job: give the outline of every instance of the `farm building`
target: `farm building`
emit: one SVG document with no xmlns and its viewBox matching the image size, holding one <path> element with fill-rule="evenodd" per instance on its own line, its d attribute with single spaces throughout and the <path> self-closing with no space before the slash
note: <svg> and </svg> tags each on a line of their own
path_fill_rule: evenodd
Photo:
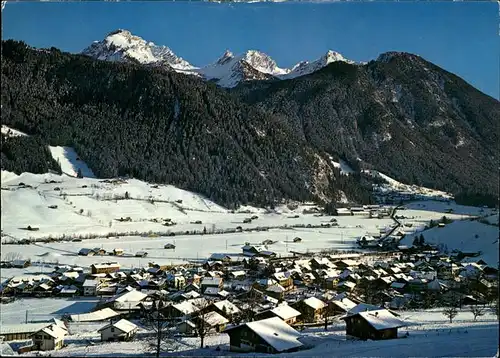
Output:
<svg viewBox="0 0 500 358">
<path fill-rule="evenodd" d="M 380 309 L 378 310 L 366 311 L 357 313 L 353 315 L 348 315 L 342 318 L 346 323 L 346 334 L 352 336 L 363 339 L 371 339 L 376 340 L 397 338 L 397 329 L 406 325 L 405 323 L 399 319 L 386 309 Z"/>
<path fill-rule="evenodd" d="M 103 321 L 107 320 L 111 318 L 117 317 L 121 315 L 110 308 L 105 308 L 99 310 L 87 313 L 70 315 L 69 317 L 71 321 L 76 322 L 92 322 Z"/>
<path fill-rule="evenodd" d="M 19 259 L 11 261 L 11 266 L 14 268 L 25 268 L 30 266 L 31 264 L 31 260 L 27 259 L 27 260 L 22 259 Z"/>
<path fill-rule="evenodd" d="M 89 248 L 82 248 L 78 253 L 78 255 L 85 256 L 94 256 L 95 254 L 94 250 Z"/>
<path fill-rule="evenodd" d="M 284 352 L 289 352 L 298 350 L 303 344 L 297 339 L 301 337 L 301 334 L 295 330 L 278 317 L 275 317 L 252 322 L 248 322 L 244 324 L 228 328 L 224 332 L 228 334 L 230 338 L 230 350 L 234 352 L 255 352 L 270 353 L 274 354 Z"/>
<path fill-rule="evenodd" d="M 46 322 L 44 323 L 35 323 L 15 324 L 9 325 L 11 324 L 4 324 L 0 325 L 0 337 L 3 338 L 3 341 L 8 341 L 28 339 L 36 332 L 50 325 L 50 324 Z"/>
<path fill-rule="evenodd" d="M 91 267 L 90 265 L 92 275 L 93 274 L 107 273 L 119 271 L 120 267 L 121 267 L 119 263 L 115 262 L 111 263 L 92 264 Z"/>
<path fill-rule="evenodd" d="M 111 323 L 99 329 L 98 331 L 101 335 L 101 341 L 127 341 L 132 339 L 137 332 L 138 328 L 135 324 L 125 319 L 122 319 L 114 323 Z"/>
</svg>

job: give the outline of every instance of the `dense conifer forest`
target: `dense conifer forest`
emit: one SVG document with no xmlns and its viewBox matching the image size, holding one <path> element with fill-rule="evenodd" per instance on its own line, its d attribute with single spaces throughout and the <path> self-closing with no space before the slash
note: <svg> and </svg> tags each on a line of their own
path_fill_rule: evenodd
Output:
<svg viewBox="0 0 500 358">
<path fill-rule="evenodd" d="M 351 200 L 363 203 L 371 202 L 370 179 L 359 173 L 345 176 L 331 163 L 330 156 L 337 161 L 342 157 L 354 169 L 375 168 L 402 181 L 457 192 L 469 192 L 488 196 L 497 195 L 498 172 L 490 165 L 498 161 L 498 131 L 494 119 L 500 116 L 498 102 L 478 92 L 454 76 L 427 64 L 435 72 L 444 77 L 446 93 L 451 99 L 437 106 L 423 88 L 428 78 L 423 76 L 422 85 L 408 83 L 412 67 L 406 68 L 406 63 L 371 63 L 365 66 L 333 64 L 314 74 L 287 81 L 261 81 L 242 85 L 230 91 L 200 79 L 176 73 L 167 68 L 100 61 L 83 56 L 64 53 L 56 49 L 35 50 L 20 42 L 2 40 L 2 123 L 26 133 L 27 137 L 2 138 L 2 168 L 13 172 L 60 170 L 47 149 L 47 145 L 72 146 L 98 177 L 129 176 L 156 183 L 167 183 L 203 194 L 220 204 L 235 207 L 241 204 L 271 205 L 283 199 L 329 201 L 338 199 L 342 190 Z M 390 97 L 399 83 L 403 92 L 397 104 Z M 438 118 L 447 123 L 436 131 L 432 125 Z M 460 140 L 468 142 L 466 148 L 453 147 Z M 413 132 L 404 120 L 412 117 Z M 382 140 L 386 131 L 392 136 L 390 140 Z"/>
</svg>

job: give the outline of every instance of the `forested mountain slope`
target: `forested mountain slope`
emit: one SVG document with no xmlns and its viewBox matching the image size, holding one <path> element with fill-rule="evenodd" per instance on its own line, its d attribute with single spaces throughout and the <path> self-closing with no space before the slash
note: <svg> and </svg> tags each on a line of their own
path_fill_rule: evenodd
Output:
<svg viewBox="0 0 500 358">
<path fill-rule="evenodd" d="M 353 166 L 374 168 L 405 183 L 414 184 L 445 190 L 456 193 L 488 193 L 496 198 L 498 194 L 499 134 L 500 102 L 480 92 L 458 77 L 426 61 L 418 56 L 405 53 L 387 53 L 363 66 L 335 62 L 312 74 L 289 81 L 273 82 L 253 82 L 238 86 L 231 92 L 247 103 L 285 117 L 296 133 L 316 150 L 344 154 Z"/>
<path fill-rule="evenodd" d="M 158 67 L 93 60 L 85 56 L 62 53 L 56 49 L 40 50 L 29 48 L 25 44 L 9 40 L 2 42 L 2 123 L 36 137 L 48 144 L 73 147 L 98 177 L 111 177 L 129 175 L 148 181 L 171 184 L 207 195 L 210 199 L 232 207 L 245 202 L 263 206 L 286 197 L 301 200 L 328 200 L 336 196 L 335 189 L 342 188 L 353 198 L 368 198 L 368 192 L 357 184 L 355 179 L 347 178 L 314 151 L 291 129 L 281 116 L 269 114 L 242 103 L 214 84 Z"/>
<path fill-rule="evenodd" d="M 342 190 L 350 200 L 370 202 L 368 178 L 359 174 L 341 175 L 330 159 L 345 158 L 353 168 L 374 168 L 401 181 L 458 193 L 498 196 L 498 134 L 499 102 L 476 90 L 459 78 L 414 55 L 389 53 L 365 65 L 355 65 L 339 61 L 309 75 L 282 81 L 256 80 L 229 90 L 195 77 L 177 73 L 169 67 L 95 60 L 86 56 L 63 53 L 56 49 L 40 50 L 10 40 L 2 42 L 2 123 L 31 135 L 2 145 L 2 168 L 14 171 L 40 171 L 57 168 L 42 148 L 46 145 L 73 147 L 98 177 L 132 176 L 152 182 L 173 184 L 181 188 L 201 193 L 220 204 L 234 207 L 244 203 L 267 205 L 283 199 L 330 201 L 339 198 Z M 29 151 L 29 159 L 23 160 L 11 153 L 23 153 L 27 159 Z"/>
</svg>

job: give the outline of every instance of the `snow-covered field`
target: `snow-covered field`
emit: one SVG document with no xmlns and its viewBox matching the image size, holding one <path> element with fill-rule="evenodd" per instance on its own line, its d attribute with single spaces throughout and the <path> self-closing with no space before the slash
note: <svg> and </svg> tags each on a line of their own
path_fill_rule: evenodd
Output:
<svg viewBox="0 0 500 358">
<path fill-rule="evenodd" d="M 426 242 L 436 244 L 441 244 L 446 246 L 450 252 L 455 248 L 464 252 L 476 252 L 481 251 L 481 255 L 477 259 L 482 259 L 490 265 L 497 266 L 499 259 L 499 232 L 498 227 L 481 223 L 477 221 L 472 221 L 467 220 L 463 221 L 455 221 L 441 228 L 437 226 L 422 233 Z M 401 244 L 411 246 L 413 242 L 415 234 L 411 235 L 407 235 L 401 242 Z"/>
<path fill-rule="evenodd" d="M 243 207 L 233 213 L 200 195 L 168 185 L 155 185 L 133 179 L 122 181 L 105 181 L 90 177 L 78 178 L 66 175 L 45 174 L 41 175 L 26 173 L 18 175 L 2 170 L 1 220 L 2 228 L 2 259 L 18 255 L 39 262 L 57 262 L 87 266 L 95 262 L 109 261 L 110 257 L 82 257 L 76 255 L 81 248 L 101 247 L 107 250 L 121 248 L 125 250 L 125 257 L 112 257 L 126 267 L 146 266 L 149 261 L 160 263 L 179 263 L 189 260 L 208 257 L 213 253 L 223 253 L 239 254 L 243 245 L 247 242 L 258 244 L 267 239 L 277 240 L 267 248 L 282 256 L 289 255 L 291 251 L 319 251 L 323 249 L 352 249 L 360 236 L 376 233 L 394 223 L 390 218 L 380 219 L 370 219 L 360 216 L 337 216 L 338 227 L 326 228 L 289 228 L 296 224 L 318 226 L 329 222 L 332 217 L 303 213 L 303 209 L 311 209 L 314 205 L 300 205 L 294 211 L 283 205 L 272 211 L 250 207 Z M 445 215 L 452 220 L 465 219 L 472 216 L 486 216 L 492 214 L 491 210 L 433 201 L 421 201 L 406 205 L 407 209 L 397 213 L 408 218 L 401 221 L 413 225 L 404 229 L 409 233 L 421 229 L 432 219 L 436 220 Z M 473 246 L 488 244 L 495 227 L 486 225 L 479 239 L 464 237 L 462 231 L 451 232 L 463 249 L 463 241 Z M 267 231 L 201 235 L 184 235 L 185 231 L 209 232 L 224 229 L 234 229 L 240 225 L 245 230 L 260 227 L 280 228 Z M 75 153 L 61 148 L 53 151 L 64 168 L 75 170 Z M 33 238 L 60 238 L 64 235 L 68 240 L 64 242 L 38 243 L 27 246 L 10 245 L 18 239 Z M 136 234 L 161 233 L 165 235 L 169 232 L 175 232 L 176 236 L 141 237 Z M 95 239 L 85 239 L 81 242 L 71 242 L 72 237 L 90 235 L 101 236 Z M 144 250 L 148 252 L 148 258 L 134 258 L 134 253 Z M 177 225 L 167 227 L 162 225 L 163 219 L 171 219 Z M 461 224 L 475 231 L 478 223 L 466 222 Z M 166 243 L 175 243 L 176 250 L 162 249 Z M 259 216 L 250 223 L 243 223 L 244 219 L 254 215 Z M 91 171 L 82 163 L 84 175 L 92 176 Z M 302 243 L 292 243 L 295 236 L 302 237 Z M 35 227 L 38 231 L 25 230 L 28 226 Z M 131 221 L 116 221 L 128 217 Z M 440 234 L 449 232 L 441 229 Z"/>
</svg>

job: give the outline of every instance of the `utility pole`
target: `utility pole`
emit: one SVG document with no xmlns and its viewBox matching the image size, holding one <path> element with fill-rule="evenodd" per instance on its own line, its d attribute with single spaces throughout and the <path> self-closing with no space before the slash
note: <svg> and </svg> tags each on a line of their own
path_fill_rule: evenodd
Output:
<svg viewBox="0 0 500 358">
<path fill-rule="evenodd" d="M 28 323 L 28 310 L 26 310 L 25 315 L 25 323 Z"/>
</svg>

